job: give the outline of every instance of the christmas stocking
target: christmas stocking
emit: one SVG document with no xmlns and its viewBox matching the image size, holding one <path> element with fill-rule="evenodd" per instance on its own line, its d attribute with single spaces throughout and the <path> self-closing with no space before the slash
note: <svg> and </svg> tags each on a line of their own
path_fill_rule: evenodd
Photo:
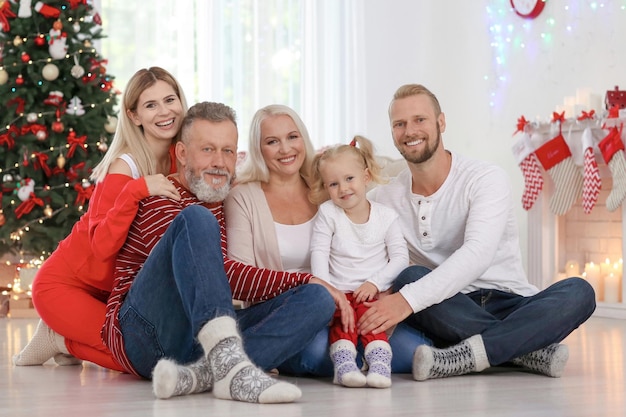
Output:
<svg viewBox="0 0 626 417">
<path fill-rule="evenodd" d="M 561 133 L 544 144 L 536 150 L 535 154 L 544 168 L 549 174 L 555 185 L 555 191 L 550 200 L 550 211 L 556 215 L 562 215 L 566 213 L 581 194 L 583 186 L 583 177 L 579 169 L 573 161 L 571 152 Z"/>
<path fill-rule="evenodd" d="M 584 166 L 583 175 L 583 198 L 582 203 L 584 212 L 588 215 L 596 204 L 601 186 L 601 180 L 597 163 L 595 157 L 593 147 L 593 135 L 591 129 L 589 127 L 584 130 L 582 135 L 583 155 L 583 162 Z"/>
<path fill-rule="evenodd" d="M 613 186 L 606 202 L 607 209 L 612 212 L 619 207 L 626 196 L 626 160 L 624 152 L 624 144 L 621 138 L 621 128 L 612 127 L 608 134 L 598 145 L 603 157 L 609 168 L 613 179 Z"/>
<path fill-rule="evenodd" d="M 522 205 L 525 210 L 530 210 L 537 199 L 543 187 L 544 181 L 541 172 L 540 167 L 530 142 L 530 137 L 528 133 L 523 133 L 518 141 L 513 145 L 512 150 L 519 167 L 521 168 L 524 179 L 524 184 L 525 188 L 522 197 Z"/>
</svg>

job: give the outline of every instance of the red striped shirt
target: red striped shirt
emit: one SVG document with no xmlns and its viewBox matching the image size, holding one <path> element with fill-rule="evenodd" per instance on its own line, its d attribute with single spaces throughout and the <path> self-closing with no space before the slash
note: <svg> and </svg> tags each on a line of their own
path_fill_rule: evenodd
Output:
<svg viewBox="0 0 626 417">
<path fill-rule="evenodd" d="M 234 299 L 251 302 L 265 301 L 274 297 L 289 289 L 307 282 L 313 276 L 307 273 L 293 273 L 263 269 L 237 262 L 227 258 L 227 247 L 223 203 L 210 204 L 203 203 L 187 190 L 177 180 L 172 180 L 181 195 L 181 201 L 176 201 L 158 196 L 148 197 L 140 202 L 137 214 L 130 228 L 126 242 L 120 251 L 116 260 L 113 288 L 107 304 L 105 323 L 102 330 L 103 341 L 111 351 L 113 355 L 128 372 L 137 374 L 126 355 L 118 318 L 119 311 L 134 279 L 146 260 L 151 251 L 161 238 L 175 217 L 187 206 L 200 204 L 208 208 L 216 218 L 220 226 L 222 254 L 224 258 L 224 266 Z"/>
</svg>

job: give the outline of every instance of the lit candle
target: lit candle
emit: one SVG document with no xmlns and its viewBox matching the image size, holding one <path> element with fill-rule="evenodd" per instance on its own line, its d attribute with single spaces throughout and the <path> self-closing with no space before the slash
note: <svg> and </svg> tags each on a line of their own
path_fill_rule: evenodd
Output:
<svg viewBox="0 0 626 417">
<path fill-rule="evenodd" d="M 613 266 L 609 258 L 606 258 L 605 261 L 600 264 L 601 274 L 602 278 L 603 277 L 609 274 L 612 270 Z"/>
<path fill-rule="evenodd" d="M 620 278 L 612 272 L 604 277 L 604 302 L 611 303 L 618 303 L 619 301 Z"/>
<path fill-rule="evenodd" d="M 590 262 L 585 264 L 584 276 L 593 288 L 596 294 L 596 299 L 599 299 L 600 295 L 600 278 L 601 276 L 600 265 L 598 265 L 593 262 Z"/>
<path fill-rule="evenodd" d="M 565 271 L 568 277 L 572 277 L 579 276 L 580 274 L 580 268 L 578 262 L 574 260 L 570 260 L 566 262 Z"/>
</svg>

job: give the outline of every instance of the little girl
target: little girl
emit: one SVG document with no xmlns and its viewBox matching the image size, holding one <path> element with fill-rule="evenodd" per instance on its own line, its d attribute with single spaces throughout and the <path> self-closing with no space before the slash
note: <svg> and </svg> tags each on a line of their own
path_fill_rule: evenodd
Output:
<svg viewBox="0 0 626 417">
<path fill-rule="evenodd" d="M 311 245 L 311 268 L 314 275 L 326 281 L 345 294 L 347 300 L 353 308 L 351 317 L 343 316 L 337 308 L 329 333 L 330 354 L 334 367 L 334 383 L 350 387 L 361 387 L 367 385 L 371 387 L 386 388 L 391 386 L 391 364 L 392 352 L 385 333 L 360 335 L 360 340 L 363 345 L 365 358 L 369 368 L 366 378 L 356 365 L 356 346 L 359 338 L 354 324 L 367 309 L 363 302 L 375 300 L 378 294 L 389 289 L 396 276 L 408 265 L 408 250 L 400 229 L 397 213 L 392 209 L 367 199 L 366 194 L 370 181 L 381 183 L 380 168 L 374 158 L 371 141 L 357 135 L 349 145 L 340 145 L 327 149 L 315 157 L 312 168 L 312 183 L 310 199 L 314 204 L 321 204 L 315 221 Z"/>
</svg>

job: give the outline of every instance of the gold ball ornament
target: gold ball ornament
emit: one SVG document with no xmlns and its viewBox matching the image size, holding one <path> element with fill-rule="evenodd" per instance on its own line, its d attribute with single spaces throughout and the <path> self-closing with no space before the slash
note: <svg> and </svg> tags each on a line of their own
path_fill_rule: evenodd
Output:
<svg viewBox="0 0 626 417">
<path fill-rule="evenodd" d="M 22 38 L 18 35 L 14 37 L 13 44 L 16 48 L 17 47 L 21 46 L 23 42 Z"/>
<path fill-rule="evenodd" d="M 63 154 L 60 154 L 57 158 L 56 163 L 57 161 L 57 166 L 62 169 L 63 169 L 66 163 L 66 160 Z"/>
<path fill-rule="evenodd" d="M 115 133 L 118 121 L 117 117 L 112 116 L 108 116 L 107 121 L 104 126 L 104 128 L 106 132 L 111 134 Z"/>
<path fill-rule="evenodd" d="M 53 209 L 48 205 L 47 204 L 43 211 L 43 213 L 47 218 L 51 218 L 53 213 Z"/>
<path fill-rule="evenodd" d="M 6 84 L 9 78 L 8 72 L 6 70 L 2 69 L 0 71 L 0 85 L 2 85 Z"/>
<path fill-rule="evenodd" d="M 42 70 L 42 75 L 45 80 L 49 81 L 53 81 L 57 79 L 59 75 L 59 69 L 55 64 L 49 63 L 44 66 Z"/>
</svg>

